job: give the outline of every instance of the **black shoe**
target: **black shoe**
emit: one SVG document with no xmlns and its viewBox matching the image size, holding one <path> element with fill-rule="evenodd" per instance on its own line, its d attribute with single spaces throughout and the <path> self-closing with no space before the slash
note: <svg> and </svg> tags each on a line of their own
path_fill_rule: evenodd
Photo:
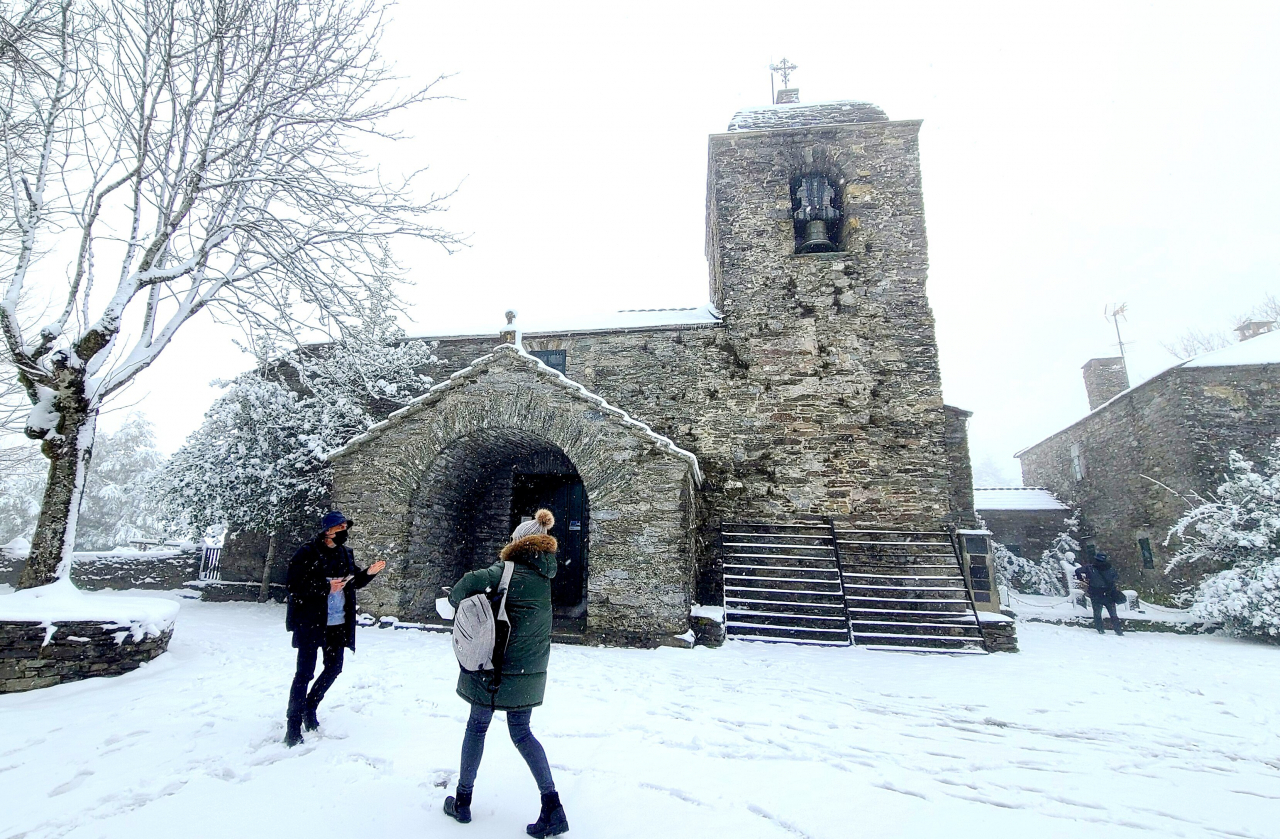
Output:
<svg viewBox="0 0 1280 839">
<path fill-rule="evenodd" d="M 543 837 L 560 835 L 568 831 L 569 827 L 566 814 L 560 802 L 558 793 L 554 791 L 541 795 L 542 808 L 538 821 L 527 826 L 526 830 L 529 835 L 535 837 Z"/>
<path fill-rule="evenodd" d="M 291 748 L 304 742 L 304 741 L 299 723 L 291 722 L 287 724 L 286 736 L 284 740 L 285 745 Z"/>
<path fill-rule="evenodd" d="M 315 708 L 308 708 L 304 713 L 302 724 L 304 730 L 309 732 L 317 730 L 320 724 L 317 717 Z"/>
<path fill-rule="evenodd" d="M 461 823 L 469 823 L 471 819 L 470 805 L 472 798 L 472 792 L 457 791 L 456 797 L 452 796 L 446 797 L 443 807 L 445 814 Z"/>
</svg>

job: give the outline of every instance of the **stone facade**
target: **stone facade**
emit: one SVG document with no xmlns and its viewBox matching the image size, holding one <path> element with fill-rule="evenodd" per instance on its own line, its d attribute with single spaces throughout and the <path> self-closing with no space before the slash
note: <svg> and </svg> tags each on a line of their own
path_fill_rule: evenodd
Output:
<svg viewBox="0 0 1280 839">
<path fill-rule="evenodd" d="M 1136 387 L 1057 434 L 1019 453 L 1024 483 L 1048 487 L 1063 502 L 1082 513 L 1081 533 L 1097 548 L 1107 551 L 1120 570 L 1122 587 L 1136 589 L 1145 598 L 1160 602 L 1186 584 L 1182 577 L 1167 578 L 1162 570 L 1178 547 L 1164 544 L 1169 529 L 1188 507 L 1182 496 L 1210 496 L 1223 481 L 1229 453 L 1233 449 L 1256 461 L 1280 434 L 1280 364 L 1175 367 Z M 1146 560 L 1143 540 L 1151 555 Z"/>
<path fill-rule="evenodd" d="M 0 621 L 0 693 L 25 691 L 97 676 L 113 676 L 131 671 L 166 651 L 173 632 L 172 625 L 158 634 L 141 635 L 130 632 L 130 627 L 95 621 L 58 623 L 51 636 L 43 624 L 33 621 Z"/>
<path fill-rule="evenodd" d="M 643 327 L 525 333 L 524 349 L 564 351 L 565 374 L 579 393 L 502 349 L 499 363 L 473 364 L 493 351 L 495 337 L 437 338 L 448 386 L 390 417 L 382 429 L 335 456 L 334 503 L 359 523 L 355 544 L 363 562 L 386 557 L 392 566 L 362 597 L 362 608 L 411 620 L 429 619 L 432 599 L 463 570 L 489 562 L 508 533 L 513 474 L 528 474 L 538 462 L 585 486 L 589 510 L 586 624 L 590 633 L 655 637 L 689 630 L 688 605 L 721 602 L 718 531 L 725 522 L 830 517 L 852 526 L 939 528 L 973 523 L 964 411 L 943 409 L 933 318 L 925 291 L 927 257 L 916 121 L 894 121 L 864 102 L 745 111 L 709 142 L 707 228 L 710 302 L 720 318 Z M 837 221 L 829 233 L 831 253 L 802 254 L 792 192 L 799 179 L 824 178 Z M 648 424 L 640 438 L 603 416 L 594 399 Z M 697 456 L 686 463 L 674 450 Z"/>
</svg>

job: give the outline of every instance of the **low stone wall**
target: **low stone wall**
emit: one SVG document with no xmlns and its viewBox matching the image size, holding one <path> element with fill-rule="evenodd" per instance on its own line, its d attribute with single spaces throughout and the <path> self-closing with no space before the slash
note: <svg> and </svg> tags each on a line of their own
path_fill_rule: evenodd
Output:
<svg viewBox="0 0 1280 839">
<path fill-rule="evenodd" d="M 1001 652 L 1018 653 L 1015 618 L 1010 614 L 979 611 L 978 616 L 984 644 L 988 652 Z"/>
<path fill-rule="evenodd" d="M 20 692 L 96 676 L 115 676 L 131 671 L 166 651 L 173 632 L 172 624 L 157 635 L 131 630 L 130 625 L 96 621 L 64 622 L 50 628 L 36 621 L 0 621 L 0 693 Z"/>
<path fill-rule="evenodd" d="M 257 602 L 261 592 L 261 582 L 197 581 L 184 582 L 183 588 L 198 592 L 202 601 L 209 602 Z M 271 582 L 268 595 L 269 599 L 279 603 L 285 602 L 287 595 L 286 586 Z"/>
<path fill-rule="evenodd" d="M 169 590 L 181 589 L 185 583 L 198 577 L 201 560 L 201 551 L 112 552 L 100 553 L 77 552 L 72 563 L 72 580 L 78 589 L 92 591 L 108 589 L 119 590 L 136 589 Z M 0 582 L 16 587 L 25 563 L 25 558 L 0 551 Z"/>
</svg>

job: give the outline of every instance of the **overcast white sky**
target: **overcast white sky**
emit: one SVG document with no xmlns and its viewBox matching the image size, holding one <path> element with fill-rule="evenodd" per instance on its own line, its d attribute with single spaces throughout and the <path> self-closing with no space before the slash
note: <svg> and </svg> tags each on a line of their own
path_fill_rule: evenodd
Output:
<svg viewBox="0 0 1280 839">
<path fill-rule="evenodd" d="M 803 101 L 854 99 L 876 102 L 894 119 L 921 119 L 926 216 L 930 245 L 929 295 L 937 320 L 946 400 L 970 410 L 974 463 L 1018 480 L 1013 453 L 1079 418 L 1087 409 L 1079 368 L 1087 359 L 1117 352 L 1104 305 L 1128 302 L 1130 320 L 1122 324 L 1135 383 L 1174 362 L 1159 346 L 1189 327 L 1218 328 L 1280 287 L 1277 239 L 1280 19 L 1277 3 L 1071 3 L 1045 10 L 1039 3 L 687 2 L 677 3 L 406 3 L 397 9 L 384 51 L 412 81 L 455 73 L 440 90 L 458 98 L 420 108 L 404 126 L 413 138 L 377 154 L 388 170 L 430 164 L 427 183 L 443 191 L 461 184 L 443 224 L 471 234 L 470 248 L 452 256 L 414 245 L 400 249 L 411 279 L 412 332 L 498 329 L 503 308 L 515 305 L 527 330 L 561 313 L 700 304 L 708 298 L 703 248 L 707 134 L 721 132 L 736 109 L 769 103 L 769 63 L 785 56 L 801 67 L 794 77 Z M 249 367 L 226 329 L 193 323 L 125 398 L 157 423 L 161 446 L 171 452 L 194 429 L 217 392 L 208 381 Z"/>
</svg>

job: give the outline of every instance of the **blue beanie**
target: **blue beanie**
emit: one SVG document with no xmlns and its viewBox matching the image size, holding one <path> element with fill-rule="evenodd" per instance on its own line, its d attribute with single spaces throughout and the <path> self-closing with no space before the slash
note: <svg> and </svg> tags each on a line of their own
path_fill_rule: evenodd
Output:
<svg viewBox="0 0 1280 839">
<path fill-rule="evenodd" d="M 349 525 L 352 523 L 339 511 L 333 510 L 324 515 L 320 524 L 320 530 L 325 531 L 345 523 Z"/>
</svg>

